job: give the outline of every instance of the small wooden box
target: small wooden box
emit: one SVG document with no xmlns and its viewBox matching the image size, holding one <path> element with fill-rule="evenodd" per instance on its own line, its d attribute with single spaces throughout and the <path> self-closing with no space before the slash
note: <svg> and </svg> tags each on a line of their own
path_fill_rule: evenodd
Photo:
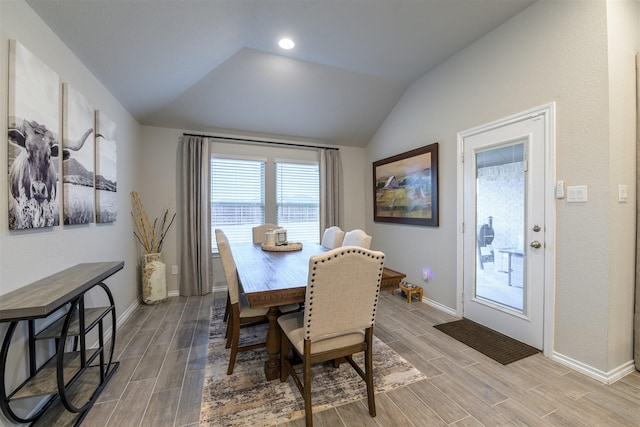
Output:
<svg viewBox="0 0 640 427">
<path fill-rule="evenodd" d="M 399 289 L 399 283 L 407 276 L 403 273 L 401 273 L 385 267 L 383 270 L 383 275 L 381 281 L 381 288 L 389 287 L 389 292 L 393 295 L 396 289 Z"/>
</svg>

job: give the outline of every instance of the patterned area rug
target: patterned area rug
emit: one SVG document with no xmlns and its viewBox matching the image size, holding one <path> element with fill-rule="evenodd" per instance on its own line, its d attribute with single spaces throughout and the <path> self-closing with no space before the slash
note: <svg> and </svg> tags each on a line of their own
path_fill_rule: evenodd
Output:
<svg viewBox="0 0 640 427">
<path fill-rule="evenodd" d="M 226 324 L 222 320 L 222 310 L 212 310 L 212 314 L 200 420 L 200 426 L 243 426 L 262 427 L 271 426 L 304 416 L 304 405 L 302 397 L 290 376 L 284 384 L 278 380 L 266 381 L 263 368 L 267 357 L 265 348 L 238 354 L 233 374 L 227 377 L 226 373 L 230 351 L 224 349 L 224 332 Z M 349 364 L 345 362 L 337 369 L 328 364 L 314 364 L 312 376 L 312 400 L 314 413 L 361 399 L 366 398 L 365 384 Z M 383 342 L 374 337 L 374 382 L 377 394 L 427 378 Z M 241 330 L 241 340 L 247 342 L 258 342 L 266 337 L 266 324 Z M 362 366 L 362 354 L 353 357 Z"/>
</svg>

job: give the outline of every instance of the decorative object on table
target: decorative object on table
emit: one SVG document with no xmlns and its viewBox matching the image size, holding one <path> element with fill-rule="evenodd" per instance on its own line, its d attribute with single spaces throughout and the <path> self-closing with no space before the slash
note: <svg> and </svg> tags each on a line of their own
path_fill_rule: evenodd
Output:
<svg viewBox="0 0 640 427">
<path fill-rule="evenodd" d="M 399 285 L 401 292 L 406 295 L 408 304 L 411 304 L 413 294 L 416 294 L 418 297 L 418 302 L 422 302 L 423 293 L 423 289 L 419 286 L 412 283 L 407 282 L 403 280 Z"/>
<path fill-rule="evenodd" d="M 59 76 L 17 40 L 10 40 L 9 53 L 7 141 L 9 177 L 8 192 L 8 225 L 11 230 L 39 228 L 59 225 L 59 188 L 58 175 L 59 155 L 63 154 L 60 140 L 60 81 Z M 40 171 L 39 176 L 29 171 Z"/>
<path fill-rule="evenodd" d="M 117 155 L 116 132 L 116 124 L 101 111 L 95 111 L 95 117 L 96 169 L 95 182 L 96 196 L 96 223 L 111 223 L 116 221 L 118 201 L 117 192 Z"/>
<path fill-rule="evenodd" d="M 374 195 L 374 221 L 429 226 L 438 226 L 438 142 L 430 145 L 377 161 L 373 163 Z"/>
<path fill-rule="evenodd" d="M 275 239 L 275 244 L 276 246 L 287 245 L 288 241 L 287 240 L 287 230 L 283 228 L 279 228 L 275 230 L 274 229 Z"/>
<path fill-rule="evenodd" d="M 263 348 L 240 353 L 233 375 L 226 376 L 228 352 L 225 348 L 225 325 L 223 321 L 224 303 L 220 306 L 212 307 L 209 339 L 199 426 L 203 427 L 224 426 L 241 426 L 264 427 L 284 424 L 288 421 L 304 417 L 304 402 L 292 378 L 283 383 L 278 380 L 265 381 Z M 320 364 L 312 366 L 313 384 L 312 395 L 313 411 L 318 412 L 357 401 L 367 396 L 360 377 L 346 362 L 336 369 L 333 364 Z M 384 342 L 374 336 L 373 345 L 374 350 L 373 369 L 376 394 L 385 393 L 427 378 L 424 375 Z M 240 341 L 240 346 L 264 338 L 268 325 L 264 324 L 244 329 Z M 357 363 L 363 363 L 363 354 L 353 356 Z"/>
<path fill-rule="evenodd" d="M 282 252 L 297 251 L 302 250 L 303 246 L 302 242 L 289 242 L 284 245 L 270 245 L 264 242 L 261 246 L 262 250 L 272 252 Z"/>
<path fill-rule="evenodd" d="M 252 235 L 254 244 L 260 243 L 264 243 L 266 240 L 266 233 L 273 230 L 277 229 L 278 227 L 277 225 L 269 223 L 264 224 L 252 227 Z M 274 237 L 274 244 L 275 242 L 275 235 Z"/>
<path fill-rule="evenodd" d="M 131 213 L 135 227 L 134 235 L 145 251 L 143 258 L 142 269 L 142 287 L 143 301 L 147 304 L 155 304 L 165 301 L 167 297 L 166 282 L 166 265 L 164 264 L 161 251 L 164 239 L 175 218 L 175 212 L 169 220 L 169 208 L 166 209 L 160 223 L 157 217 L 151 222 L 143 205 L 138 193 L 134 191 L 131 194 L 133 210 Z"/>
</svg>

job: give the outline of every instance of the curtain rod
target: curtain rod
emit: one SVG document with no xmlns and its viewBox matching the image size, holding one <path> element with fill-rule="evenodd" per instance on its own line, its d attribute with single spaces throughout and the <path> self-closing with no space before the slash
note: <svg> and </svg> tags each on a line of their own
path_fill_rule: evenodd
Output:
<svg viewBox="0 0 640 427">
<path fill-rule="evenodd" d="M 297 147 L 315 149 L 340 150 L 339 148 L 300 144 L 283 142 L 258 140 L 242 138 L 228 137 L 199 134 L 183 133 L 183 136 L 203 137 L 221 139 L 225 140 L 243 142 L 256 143 Z"/>
</svg>

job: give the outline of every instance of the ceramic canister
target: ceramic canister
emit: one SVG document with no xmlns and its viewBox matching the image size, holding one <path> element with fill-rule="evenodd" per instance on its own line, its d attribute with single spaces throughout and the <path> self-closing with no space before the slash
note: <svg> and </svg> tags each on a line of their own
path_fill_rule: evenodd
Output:
<svg viewBox="0 0 640 427">
<path fill-rule="evenodd" d="M 265 245 L 268 246 L 275 246 L 276 242 L 276 238 L 275 233 L 273 230 L 269 230 L 271 231 L 267 231 L 265 235 Z"/>
</svg>

